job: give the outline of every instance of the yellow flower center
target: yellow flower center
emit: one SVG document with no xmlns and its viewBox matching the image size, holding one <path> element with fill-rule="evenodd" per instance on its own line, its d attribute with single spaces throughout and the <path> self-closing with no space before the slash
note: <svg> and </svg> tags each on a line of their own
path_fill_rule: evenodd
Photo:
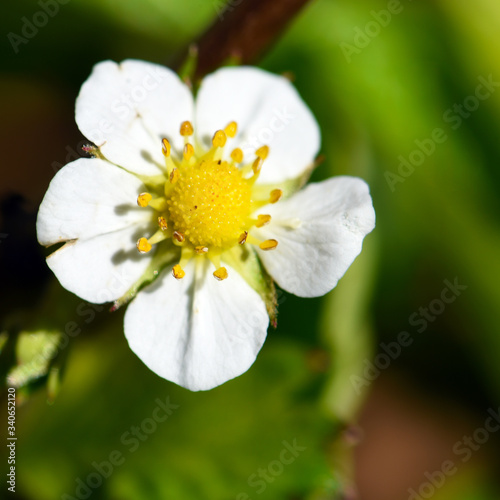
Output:
<svg viewBox="0 0 500 500">
<path fill-rule="evenodd" d="M 208 152 L 194 146 L 188 141 L 194 132 L 191 122 L 183 122 L 179 128 L 185 143 L 182 158 L 173 158 L 171 145 L 167 139 L 162 139 L 162 149 L 165 159 L 165 169 L 162 175 L 142 179 L 151 191 L 139 194 L 137 204 L 141 207 L 153 209 L 158 228 L 152 236 L 140 238 L 137 243 L 138 250 L 142 253 L 150 252 L 154 244 L 170 239 L 173 245 L 181 247 L 180 261 L 173 266 L 172 273 L 177 280 L 185 276 L 184 265 L 193 257 L 209 257 L 216 269 L 213 274 L 216 279 L 223 280 L 228 276 L 227 270 L 220 266 L 221 254 L 236 245 L 257 245 L 263 250 L 273 250 L 279 243 L 274 239 L 260 241 L 249 233 L 253 227 L 261 227 L 271 222 L 271 215 L 259 215 L 253 219 L 252 212 L 265 205 L 278 202 L 283 194 L 282 189 L 274 189 L 268 193 L 255 189 L 255 183 L 269 152 L 268 146 L 262 146 L 255 152 L 256 158 L 249 164 L 244 165 L 242 149 L 237 148 L 232 151 L 228 161 L 222 160 L 223 152 L 228 137 L 235 137 L 238 125 L 233 121 L 223 130 L 216 131 L 212 140 L 212 147 Z"/>
<path fill-rule="evenodd" d="M 241 170 L 234 165 L 230 165 L 225 161 L 204 160 L 187 168 L 181 173 L 167 202 L 168 206 L 169 218 L 172 222 L 173 229 L 182 234 L 194 246 L 222 248 L 236 244 L 241 234 L 245 231 L 251 208 L 251 186 L 247 180 L 243 179 Z"/>
</svg>

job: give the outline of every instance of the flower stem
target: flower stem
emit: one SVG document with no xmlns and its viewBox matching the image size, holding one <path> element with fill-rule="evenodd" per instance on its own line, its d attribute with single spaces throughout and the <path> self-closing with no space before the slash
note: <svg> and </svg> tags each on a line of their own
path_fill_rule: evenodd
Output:
<svg viewBox="0 0 500 500">
<path fill-rule="evenodd" d="M 180 57 L 174 62 L 173 67 L 178 69 L 182 66 L 193 46 L 197 47 L 198 63 L 193 77 L 196 81 L 229 61 L 236 61 L 242 64 L 252 64 L 258 61 L 266 51 L 270 49 L 275 41 L 298 13 L 310 0 L 230 0 L 223 6 L 217 7 L 217 2 L 213 3 L 217 12 L 217 18 L 209 28 L 196 40 L 183 50 Z"/>
</svg>

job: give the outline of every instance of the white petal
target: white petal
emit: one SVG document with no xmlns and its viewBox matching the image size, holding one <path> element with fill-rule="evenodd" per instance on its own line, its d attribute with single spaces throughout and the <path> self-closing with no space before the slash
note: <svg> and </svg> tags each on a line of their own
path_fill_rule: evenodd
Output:
<svg viewBox="0 0 500 500">
<path fill-rule="evenodd" d="M 226 265 L 230 277 L 220 282 L 213 278 L 209 261 L 203 261 L 196 267 L 192 260 L 186 267 L 186 276 L 178 281 L 169 273 L 165 272 L 155 283 L 140 292 L 133 302 L 128 306 L 125 317 L 125 334 L 131 348 L 150 369 L 162 377 L 193 391 L 211 389 L 245 372 L 253 363 L 265 339 L 268 322 L 268 317 L 264 303 L 260 297 L 243 279 L 237 272 Z"/>
<path fill-rule="evenodd" d="M 56 175 L 51 182 L 40 207 L 37 222 L 37 234 L 39 243 L 46 246 L 59 242 L 79 238 L 88 239 L 100 234 L 118 230 L 151 218 L 150 210 L 138 208 L 136 201 L 138 195 L 145 190 L 145 186 L 133 175 L 103 160 L 97 159 L 79 159 L 62 168 Z"/>
<path fill-rule="evenodd" d="M 135 246 L 138 238 L 144 235 L 146 228 L 136 225 L 91 238 L 68 243 L 47 258 L 47 263 L 63 286 L 83 299 L 95 303 L 102 303 L 115 300 L 124 295 L 146 270 L 152 258 L 151 254 L 140 254 Z"/>
<path fill-rule="evenodd" d="M 180 123 L 185 120 L 192 120 L 193 112 L 193 99 L 190 91 L 174 72 L 164 67 L 155 64 L 133 60 L 127 60 L 119 64 L 111 61 L 101 62 L 94 67 L 91 75 L 82 87 L 76 103 L 76 122 L 82 133 L 90 140 L 100 147 L 102 152 L 107 159 L 133 172 L 146 175 L 154 175 L 159 173 L 158 165 L 165 165 L 161 147 L 161 139 L 167 136 L 173 147 L 180 151 L 184 142 L 179 134 Z"/>
<path fill-rule="evenodd" d="M 337 177 L 315 184 L 311 184 L 288 200 L 264 207 L 260 212 L 271 214 L 272 222 L 254 233 L 263 239 L 275 238 L 278 242 L 278 247 L 270 251 L 258 250 L 259 255 L 269 273 L 284 290 L 302 297 L 311 297 L 320 296 L 333 289 L 361 250 L 363 237 L 375 227 L 375 215 L 368 187 L 363 180 L 351 177 Z"/>
<path fill-rule="evenodd" d="M 210 141 L 215 131 L 223 128 L 233 120 L 237 122 L 239 128 L 237 137 L 228 144 L 229 148 L 240 147 L 244 150 L 246 161 L 253 161 L 255 150 L 263 145 L 269 145 L 270 153 L 262 169 L 258 183 L 273 183 L 297 177 L 313 162 L 320 146 L 320 132 L 314 117 L 293 86 L 286 78 L 252 67 L 221 68 L 203 80 L 196 101 L 196 132 L 199 139 L 206 144 Z"/>
</svg>

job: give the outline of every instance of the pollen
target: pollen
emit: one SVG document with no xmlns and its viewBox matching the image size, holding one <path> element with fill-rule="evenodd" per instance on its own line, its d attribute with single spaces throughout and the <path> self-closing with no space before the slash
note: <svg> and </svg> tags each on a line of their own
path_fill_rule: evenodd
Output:
<svg viewBox="0 0 500 500">
<path fill-rule="evenodd" d="M 226 133 L 222 130 L 218 130 L 217 133 L 216 131 L 212 140 L 212 145 L 217 148 L 217 146 L 221 148 L 225 146 L 227 139 Z"/>
<path fill-rule="evenodd" d="M 148 241 L 146 238 L 142 237 L 137 242 L 137 249 L 138 249 L 140 253 L 145 253 L 149 252 L 152 248 L 152 246 Z"/>
<path fill-rule="evenodd" d="M 169 214 L 175 231 L 182 233 L 193 246 L 214 247 L 221 248 L 236 244 L 244 231 L 251 209 L 251 185 L 244 179 L 240 170 L 224 161 L 209 161 L 205 160 L 184 170 L 174 187 L 168 203 Z"/>
<path fill-rule="evenodd" d="M 138 196 L 137 201 L 138 206 L 142 207 L 146 207 L 152 199 L 152 195 L 149 193 L 146 192 L 142 193 Z"/>
<path fill-rule="evenodd" d="M 243 151 L 239 148 L 235 148 L 231 153 L 231 159 L 236 163 L 241 163 L 243 160 Z"/>
<path fill-rule="evenodd" d="M 179 280 L 185 277 L 185 272 L 179 264 L 178 264 L 174 266 L 172 270 L 172 273 L 175 278 Z"/>
<path fill-rule="evenodd" d="M 226 268 L 224 267 L 220 267 L 215 271 L 213 272 L 213 276 L 219 281 L 225 280 L 228 276 L 228 273 Z"/>
<path fill-rule="evenodd" d="M 269 215 L 258 215 L 258 218 L 256 223 L 256 227 L 262 227 L 270 223 L 271 219 L 271 216 Z"/>
<path fill-rule="evenodd" d="M 169 157 L 171 153 L 171 146 L 169 142 L 166 138 L 163 138 L 162 141 L 162 150 L 163 154 L 165 157 Z"/>
<path fill-rule="evenodd" d="M 228 137 L 234 138 L 236 136 L 237 130 L 237 123 L 233 121 L 234 122 L 229 123 L 224 130 Z"/>
<path fill-rule="evenodd" d="M 281 199 L 283 195 L 283 191 L 280 189 L 275 189 L 271 191 L 270 196 L 269 202 L 272 204 L 276 203 Z"/>
<path fill-rule="evenodd" d="M 266 145 L 261 147 L 254 153 L 259 157 L 263 159 L 261 160 L 266 160 L 269 154 L 269 146 Z"/>
<path fill-rule="evenodd" d="M 268 240 L 263 241 L 265 242 L 260 243 L 259 247 L 263 250 L 267 251 L 275 249 L 278 245 L 278 241 L 274 239 L 270 239 Z"/>
<path fill-rule="evenodd" d="M 193 135 L 194 131 L 193 127 L 190 121 L 183 121 L 180 127 L 180 135 L 183 136 L 189 136 Z"/>
</svg>

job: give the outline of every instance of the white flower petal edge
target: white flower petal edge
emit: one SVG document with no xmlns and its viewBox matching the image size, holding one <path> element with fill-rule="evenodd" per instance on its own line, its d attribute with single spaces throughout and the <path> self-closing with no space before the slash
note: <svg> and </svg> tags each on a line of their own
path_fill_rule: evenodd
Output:
<svg viewBox="0 0 500 500">
<path fill-rule="evenodd" d="M 135 244 L 150 223 L 150 216 L 132 203 L 145 187 L 136 177 L 103 160 L 97 159 L 79 159 L 63 167 L 52 180 L 40 207 L 37 220 L 37 234 L 39 242 L 46 246 L 69 240 L 67 244 L 49 256 L 46 262 L 64 287 L 84 299 L 96 303 L 111 301 L 121 297 L 144 273 L 152 257 L 138 255 Z"/>
<path fill-rule="evenodd" d="M 243 279 L 237 272 L 227 266 L 229 277 L 220 283 L 214 279 L 208 262 L 204 259 L 197 267 L 192 260 L 186 267 L 186 277 L 177 281 L 168 273 L 163 272 L 156 282 L 141 291 L 127 309 L 124 322 L 125 334 L 131 348 L 148 367 L 160 376 L 193 391 L 208 390 L 244 373 L 253 363 L 265 339 L 269 320 L 263 300 Z"/>
<path fill-rule="evenodd" d="M 375 214 L 367 185 L 362 179 L 341 176 L 318 183 L 309 185 L 286 201 L 264 207 L 260 212 L 272 215 L 272 223 L 257 231 L 261 239 L 276 238 L 279 243 L 275 250 L 268 252 L 256 249 L 267 270 L 282 289 L 301 297 L 314 297 L 323 295 L 335 287 L 338 281 L 361 251 L 363 238 L 375 227 Z"/>
<path fill-rule="evenodd" d="M 204 144 L 210 141 L 215 130 L 223 128 L 233 120 L 237 122 L 239 130 L 229 149 L 236 147 L 242 148 L 246 158 L 252 158 L 256 149 L 264 145 L 269 145 L 270 153 L 261 172 L 258 182 L 263 184 L 279 182 L 297 177 L 305 171 L 313 162 L 320 146 L 320 130 L 313 115 L 291 83 L 286 78 L 252 67 L 221 68 L 204 78 L 197 96 L 195 129 L 198 139 Z"/>
<path fill-rule="evenodd" d="M 103 160 L 82 158 L 68 164 L 61 169 L 52 180 L 40 206 L 37 219 L 37 236 L 40 244 L 47 246 L 60 242 L 80 238 L 86 239 L 130 226 L 151 219 L 146 212 L 133 204 L 139 194 L 147 188 L 134 176 Z"/>
<path fill-rule="evenodd" d="M 161 139 L 165 137 L 171 142 L 172 147 L 180 153 L 183 147 L 183 141 L 179 133 L 181 121 L 193 119 L 193 98 L 191 92 L 174 72 L 162 66 L 137 60 L 126 60 L 119 64 L 112 61 L 105 61 L 94 66 L 92 73 L 83 85 L 76 102 L 76 122 L 81 132 L 99 147 L 103 155 L 112 162 L 132 172 L 144 175 L 155 175 L 160 173 L 159 166 L 165 165 L 161 147 Z"/>
<path fill-rule="evenodd" d="M 138 254 L 135 244 L 137 240 L 145 231 L 144 226 L 136 225 L 85 240 L 78 240 L 68 243 L 50 255 L 47 259 L 47 264 L 57 277 L 63 287 L 85 300 L 94 303 L 103 303 L 113 301 L 123 296 L 143 274 L 151 262 L 151 256 Z"/>
</svg>

